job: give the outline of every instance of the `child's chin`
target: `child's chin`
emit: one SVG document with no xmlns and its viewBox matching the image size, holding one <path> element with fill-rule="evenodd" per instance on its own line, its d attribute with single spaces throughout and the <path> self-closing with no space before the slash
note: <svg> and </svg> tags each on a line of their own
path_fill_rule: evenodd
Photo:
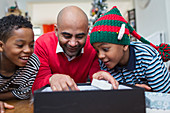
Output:
<svg viewBox="0 0 170 113">
<path fill-rule="evenodd" d="M 114 65 L 107 65 L 105 66 L 109 69 L 112 69 L 116 66 Z"/>
<path fill-rule="evenodd" d="M 23 67 L 27 64 L 25 63 L 23 63 L 16 66 L 20 67 Z"/>
<path fill-rule="evenodd" d="M 108 69 L 113 69 L 113 67 L 111 67 L 107 66 Z"/>
</svg>

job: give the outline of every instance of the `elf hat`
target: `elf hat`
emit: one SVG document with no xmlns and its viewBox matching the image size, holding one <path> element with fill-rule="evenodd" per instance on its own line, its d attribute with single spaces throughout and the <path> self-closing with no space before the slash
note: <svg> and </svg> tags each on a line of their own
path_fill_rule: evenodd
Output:
<svg viewBox="0 0 170 113">
<path fill-rule="evenodd" d="M 92 44 L 98 42 L 103 42 L 116 44 L 125 45 L 130 45 L 130 34 L 142 42 L 148 44 L 152 46 L 157 50 L 158 50 L 162 57 L 164 61 L 168 61 L 170 58 L 170 45 L 166 44 L 160 44 L 160 46 L 156 46 L 147 40 L 140 36 L 122 16 L 120 12 L 115 5 L 114 7 L 103 15 L 97 20 L 96 21 L 91 31 L 90 38 L 90 43 Z"/>
</svg>

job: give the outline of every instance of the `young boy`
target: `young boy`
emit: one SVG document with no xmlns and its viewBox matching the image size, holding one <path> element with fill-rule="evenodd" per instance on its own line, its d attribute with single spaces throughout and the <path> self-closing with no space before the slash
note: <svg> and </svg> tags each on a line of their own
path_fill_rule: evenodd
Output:
<svg viewBox="0 0 170 113">
<path fill-rule="evenodd" d="M 139 39 L 139 36 L 142 40 L 142 42 L 143 42 L 147 41 L 142 37 L 142 39 L 132 28 L 122 16 L 116 6 L 113 7 L 113 8 L 98 19 L 95 23 L 90 35 L 90 42 L 96 50 L 98 54 L 100 65 L 102 70 L 108 71 L 119 83 L 124 83 L 139 86 L 145 88 L 146 90 L 159 92 L 163 92 L 165 93 L 170 92 L 170 76 L 168 71 L 164 64 L 160 54 L 159 53 L 159 52 L 148 44 L 141 43 L 137 42 L 131 42 L 130 44 L 130 40 L 129 35 L 131 34 L 137 38 Z"/>
<path fill-rule="evenodd" d="M 34 53 L 33 55 L 34 38 L 34 34 L 32 28 L 32 24 L 24 18 L 21 16 L 17 16 L 12 15 L 4 17 L 0 20 L 0 100 L 15 99 L 26 99 L 30 98 L 31 92 L 31 88 L 32 86 L 39 68 L 40 63 L 38 58 Z M 4 112 L 4 108 L 14 108 L 14 107 L 0 101 L 0 112 Z"/>
</svg>

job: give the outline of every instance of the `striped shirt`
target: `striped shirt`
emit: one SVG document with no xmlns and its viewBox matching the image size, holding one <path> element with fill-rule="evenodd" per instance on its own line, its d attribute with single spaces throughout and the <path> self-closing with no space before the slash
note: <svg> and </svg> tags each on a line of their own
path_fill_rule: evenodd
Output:
<svg viewBox="0 0 170 113">
<path fill-rule="evenodd" d="M 6 77 L 0 74 L 0 92 L 4 92 L 11 91 L 13 95 L 20 99 L 28 99 L 30 97 L 31 93 L 31 89 L 34 81 L 36 77 L 37 72 L 38 74 L 39 65 L 40 67 L 40 62 L 37 56 L 33 53 L 31 57 L 29 59 L 27 63 L 24 67 L 19 67 L 14 74 L 10 77 Z"/>
<path fill-rule="evenodd" d="M 170 75 L 162 60 L 160 55 L 157 50 L 152 47 L 149 45 L 138 42 L 131 42 L 130 47 L 129 45 L 130 50 L 130 54 L 129 59 L 127 66 L 121 67 L 116 66 L 112 69 L 108 69 L 104 63 L 100 60 L 99 59 L 101 70 L 103 70 L 108 71 L 118 82 L 132 85 L 139 84 L 146 84 L 152 88 L 152 91 L 161 92 L 166 93 L 170 91 Z"/>
</svg>

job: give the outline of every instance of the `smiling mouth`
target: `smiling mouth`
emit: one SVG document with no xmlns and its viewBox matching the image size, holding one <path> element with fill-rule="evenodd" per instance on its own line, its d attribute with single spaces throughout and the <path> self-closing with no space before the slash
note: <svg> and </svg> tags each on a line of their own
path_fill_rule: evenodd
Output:
<svg viewBox="0 0 170 113">
<path fill-rule="evenodd" d="M 107 65 L 108 65 L 109 61 L 105 61 L 104 64 Z"/>
<path fill-rule="evenodd" d="M 68 51 L 73 52 L 77 51 L 77 48 L 67 48 Z"/>
<path fill-rule="evenodd" d="M 28 60 L 30 58 L 28 57 L 20 57 L 20 59 L 24 60 Z"/>
</svg>

